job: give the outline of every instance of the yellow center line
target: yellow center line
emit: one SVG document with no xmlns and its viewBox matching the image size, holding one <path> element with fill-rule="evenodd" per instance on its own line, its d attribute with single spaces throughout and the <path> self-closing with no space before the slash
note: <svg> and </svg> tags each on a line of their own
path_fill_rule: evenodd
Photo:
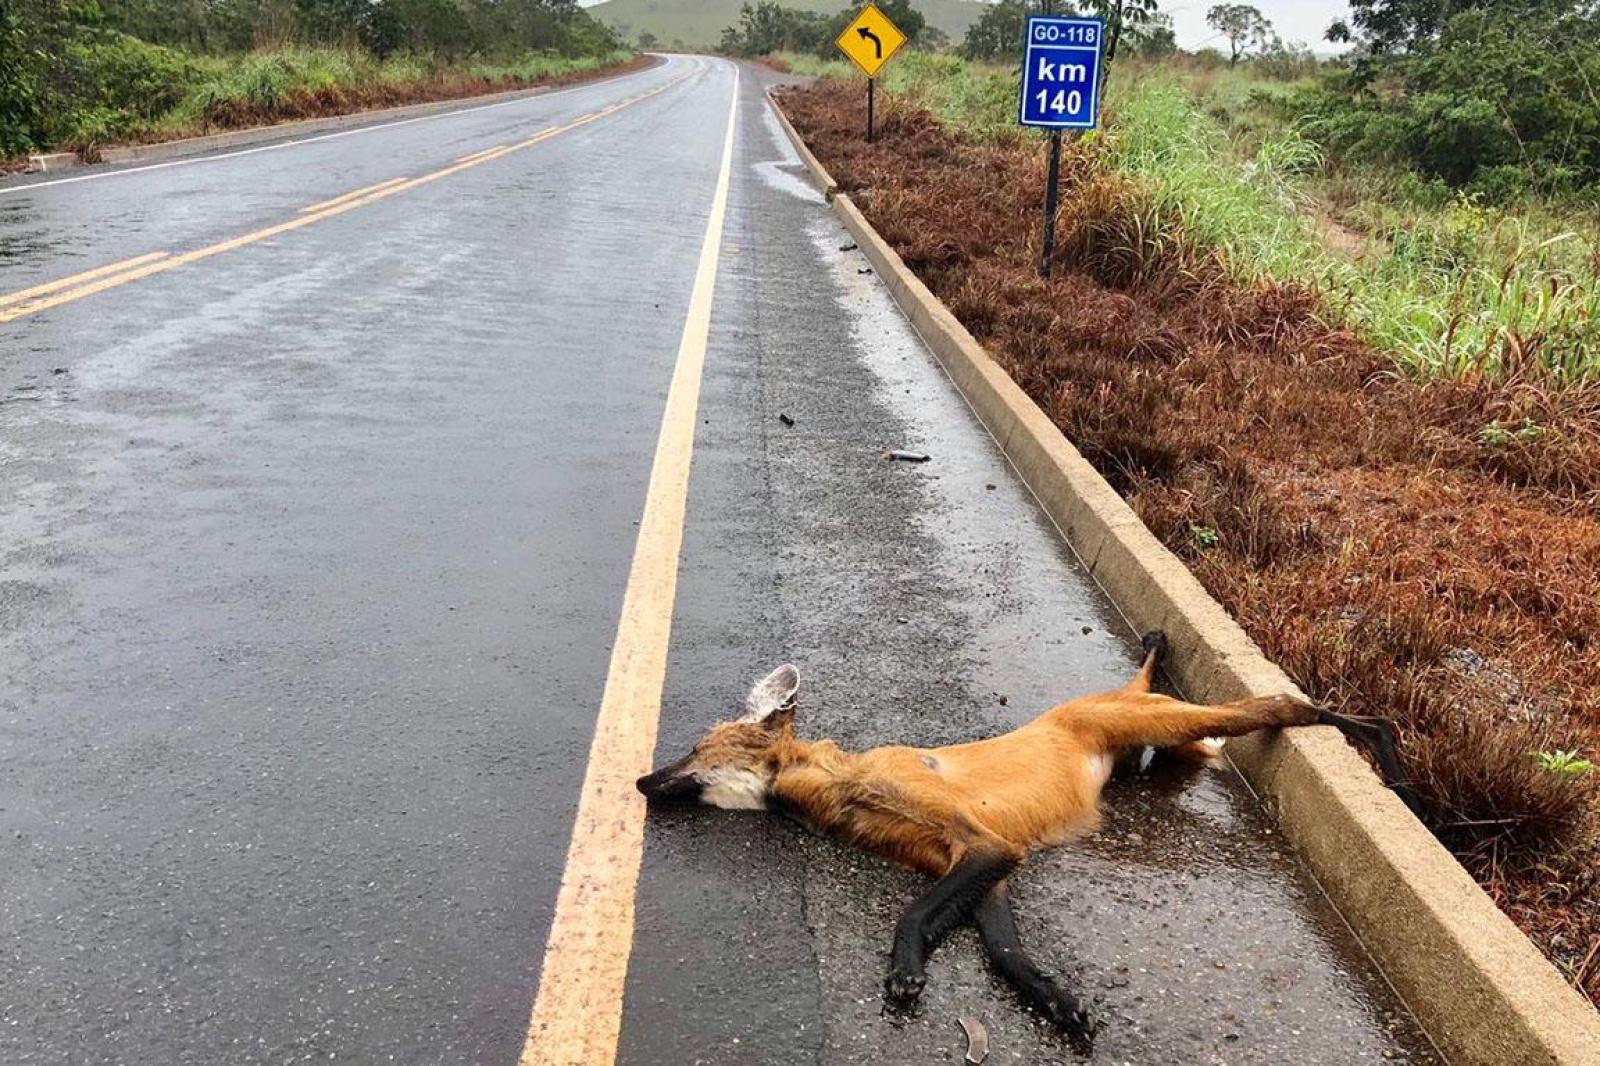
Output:
<svg viewBox="0 0 1600 1066">
<path fill-rule="evenodd" d="M 635 778 L 649 771 L 655 745 L 671 627 L 696 419 L 730 178 L 738 93 L 736 77 L 717 182 L 662 421 L 643 512 L 536 996 L 520 1066 L 609 1066 L 614 1063 L 621 1024 L 624 987 L 634 931 L 634 901 L 643 850 L 644 803 L 634 786 Z"/>
<path fill-rule="evenodd" d="M 384 182 L 348 192 L 324 201 L 301 208 L 299 213 L 306 214 L 315 213 L 343 202 L 402 182 L 404 178 L 397 177 Z"/>
<path fill-rule="evenodd" d="M 154 253 L 42 285 L 0 300 L 0 324 L 39 313 L 39 312 L 317 223 L 530 147 L 598 119 L 608 112 L 596 112 L 583 115 L 561 126 L 548 128 L 500 152 L 477 156 L 416 178 L 399 178 L 311 208 L 292 219 L 224 241 L 170 257 L 163 253 Z M 668 90 L 686 79 L 679 77 L 637 97 L 631 102 L 638 102 Z M 111 273 L 121 267 L 133 268 Z"/>
<path fill-rule="evenodd" d="M 9 294 L 0 297 L 0 308 L 50 293 L 164 257 L 167 252 L 152 252 L 137 257 L 106 265 Z"/>
<path fill-rule="evenodd" d="M 458 158 L 455 162 L 468 162 L 482 158 L 490 155 L 503 153 L 507 147 L 503 145 L 496 145 Z"/>
</svg>

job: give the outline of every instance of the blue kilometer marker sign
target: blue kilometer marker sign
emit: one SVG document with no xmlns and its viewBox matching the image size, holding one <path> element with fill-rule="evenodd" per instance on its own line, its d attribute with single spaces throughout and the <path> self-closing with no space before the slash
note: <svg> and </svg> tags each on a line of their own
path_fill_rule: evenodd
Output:
<svg viewBox="0 0 1600 1066">
<path fill-rule="evenodd" d="M 1098 93 L 1104 25 L 1100 19 L 1032 15 L 1028 16 L 1018 117 L 1020 125 L 1061 129 L 1092 129 L 1098 125 Z"/>
</svg>

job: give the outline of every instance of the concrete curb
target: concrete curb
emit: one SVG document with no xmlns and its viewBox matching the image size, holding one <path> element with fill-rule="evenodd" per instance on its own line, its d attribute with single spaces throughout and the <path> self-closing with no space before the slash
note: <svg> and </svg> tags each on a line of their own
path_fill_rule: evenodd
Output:
<svg viewBox="0 0 1600 1066">
<path fill-rule="evenodd" d="M 1226 753 L 1269 806 L 1327 894 L 1443 1053 L 1460 1064 L 1600 1064 L 1600 1016 L 1521 933 L 1427 829 L 1385 788 L 1358 753 L 1329 727 L 1313 727 L 1233 740 Z M 1137 631 L 1162 628 L 1170 638 L 1174 678 L 1191 698 L 1208 703 L 1297 690 L 1173 554 L 1166 549 L 1039 408 L 905 265 L 817 161 L 769 94 L 781 126 L 898 304 L 1086 566 Z"/>
<path fill-rule="evenodd" d="M 142 145 L 110 147 L 101 150 L 99 162 L 105 164 L 165 161 L 217 150 L 301 137 L 305 135 L 474 108 L 524 97 L 538 96 L 583 84 L 594 84 L 651 68 L 639 67 L 586 79 L 485 94 L 463 96 L 390 108 L 374 109 Z M 51 172 L 95 165 L 85 162 L 72 152 L 30 157 L 29 173 Z"/>
<path fill-rule="evenodd" d="M 801 160 L 805 165 L 812 180 L 822 191 L 825 198 L 831 201 L 836 193 L 838 186 L 831 174 L 815 156 L 792 125 L 770 90 L 766 94 L 769 104 L 775 117 Z"/>
<path fill-rule="evenodd" d="M 66 152 L 59 153 L 35 154 L 28 157 L 27 173 L 46 173 L 60 171 L 81 165 L 79 159 L 74 153 Z"/>
</svg>

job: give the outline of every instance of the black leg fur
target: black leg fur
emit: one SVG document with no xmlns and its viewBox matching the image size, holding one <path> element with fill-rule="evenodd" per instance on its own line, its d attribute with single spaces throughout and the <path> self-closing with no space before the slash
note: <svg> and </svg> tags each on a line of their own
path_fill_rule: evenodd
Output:
<svg viewBox="0 0 1600 1066">
<path fill-rule="evenodd" d="M 1076 997 L 1039 968 L 1026 954 L 1019 938 L 1005 881 L 992 887 L 975 909 L 974 917 L 984 949 L 994 968 L 1018 993 L 1025 1003 L 1037 1010 L 1064 1032 L 1077 1050 L 1086 1054 L 1092 1045 L 1094 1025 L 1087 1011 Z"/>
<path fill-rule="evenodd" d="M 1373 755 L 1385 783 L 1415 815 L 1422 819 L 1424 813 L 1419 798 L 1411 787 L 1398 757 L 1393 724 L 1388 719 L 1345 715 L 1319 708 L 1317 723 L 1333 726 L 1353 743 L 1367 750 Z"/>
<path fill-rule="evenodd" d="M 979 852 L 966 857 L 906 911 L 896 926 L 889 974 L 885 981 L 885 999 L 892 1010 L 906 1011 L 914 1007 L 926 982 L 925 968 L 928 952 L 946 935 L 970 916 L 974 908 L 994 884 L 1003 880 L 1016 866 L 1016 859 L 1010 856 Z"/>
</svg>

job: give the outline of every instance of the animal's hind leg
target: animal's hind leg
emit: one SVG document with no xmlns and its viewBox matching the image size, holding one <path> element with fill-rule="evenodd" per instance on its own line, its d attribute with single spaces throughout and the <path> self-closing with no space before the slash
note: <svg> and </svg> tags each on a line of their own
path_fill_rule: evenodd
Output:
<svg viewBox="0 0 1600 1066">
<path fill-rule="evenodd" d="M 1146 654 L 1138 673 L 1119 690 L 1128 693 L 1147 693 L 1152 690 L 1156 673 L 1168 654 L 1168 641 L 1163 631 L 1155 630 L 1145 633 L 1140 642 Z M 1201 739 L 1170 748 L 1161 749 L 1169 755 L 1185 761 L 1202 764 L 1211 762 L 1217 753 L 1211 745 Z"/>
<path fill-rule="evenodd" d="M 1386 718 L 1345 715 L 1326 710 L 1318 710 L 1317 724 L 1329 725 L 1339 730 L 1351 742 L 1370 751 L 1378 765 L 1383 780 L 1418 818 L 1422 818 L 1424 813 L 1420 800 L 1411 786 L 1398 757 L 1393 723 Z"/>
<path fill-rule="evenodd" d="M 1158 747 L 1176 747 L 1209 737 L 1242 735 L 1262 728 L 1313 724 L 1317 719 L 1317 708 L 1287 695 L 1245 699 L 1217 705 L 1191 704 L 1162 695 L 1119 692 L 1072 707 L 1062 720 L 1101 751 L 1113 751 L 1147 745 Z"/>
<path fill-rule="evenodd" d="M 1087 1050 L 1093 1038 L 1094 1027 L 1090 1016 L 1076 997 L 1039 968 L 1027 955 L 1020 942 L 1005 880 L 993 886 L 975 908 L 973 917 L 986 953 L 996 971 L 1016 990 L 1026 1003 L 1038 1010 L 1067 1035 L 1078 1049 Z"/>
<path fill-rule="evenodd" d="M 1167 639 L 1162 631 L 1151 631 L 1143 636 L 1141 643 L 1146 655 L 1139 670 L 1133 678 L 1123 686 L 1122 691 L 1136 693 L 1146 693 L 1151 690 L 1155 673 L 1167 652 Z"/>
</svg>

